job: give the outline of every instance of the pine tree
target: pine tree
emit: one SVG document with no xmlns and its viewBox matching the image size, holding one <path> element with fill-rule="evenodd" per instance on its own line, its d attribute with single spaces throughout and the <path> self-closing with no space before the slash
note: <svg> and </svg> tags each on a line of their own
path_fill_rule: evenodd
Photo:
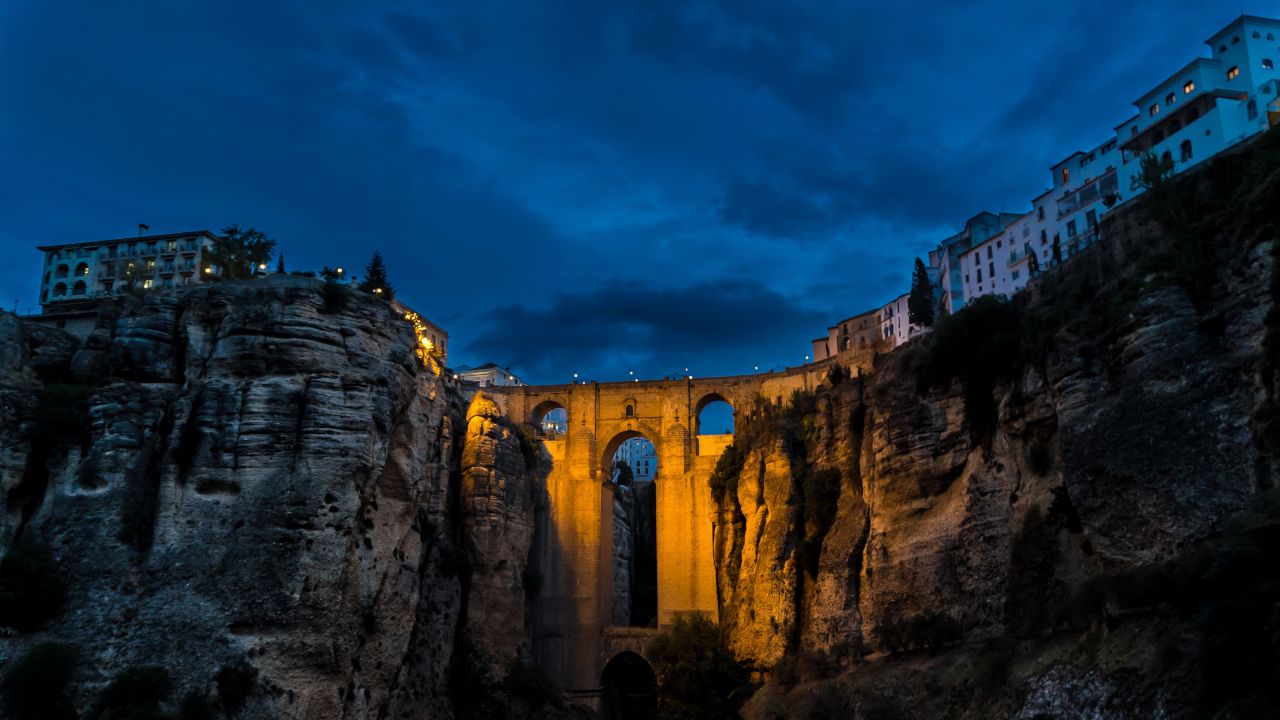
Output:
<svg viewBox="0 0 1280 720">
<path fill-rule="evenodd" d="M 911 290 L 908 300 L 909 323 L 923 327 L 930 327 L 934 324 L 933 289 L 929 279 L 926 267 L 921 259 L 916 258 Z"/>
<path fill-rule="evenodd" d="M 276 271 L 279 274 L 283 274 L 286 272 L 285 263 L 285 257 L 284 253 L 281 253 L 278 258 L 277 266 Z"/>
<path fill-rule="evenodd" d="M 394 288 L 388 281 L 384 262 L 380 252 L 375 250 L 369 262 L 364 271 L 363 280 L 358 287 L 363 291 L 377 296 L 388 301 L 394 298 Z"/>
</svg>

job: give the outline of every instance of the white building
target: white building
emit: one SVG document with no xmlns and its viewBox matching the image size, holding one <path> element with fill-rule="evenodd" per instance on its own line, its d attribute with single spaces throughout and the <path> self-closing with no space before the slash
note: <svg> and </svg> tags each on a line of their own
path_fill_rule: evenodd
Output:
<svg viewBox="0 0 1280 720">
<path fill-rule="evenodd" d="M 520 386 L 526 384 L 509 369 L 501 367 L 493 363 L 487 363 L 478 367 L 462 366 L 454 370 L 459 379 L 467 382 L 474 383 L 479 387 L 498 386 Z"/>
<path fill-rule="evenodd" d="M 654 445 L 644 437 L 636 437 L 623 442 L 619 447 L 614 456 L 615 463 L 622 462 L 629 466 L 635 481 L 653 481 L 657 471 L 657 457 Z M 617 482 L 617 473 L 615 469 L 613 480 Z"/>
<path fill-rule="evenodd" d="M 1280 118 L 1276 65 L 1280 60 L 1280 20 L 1243 15 L 1206 40 L 1212 56 L 1197 58 L 1134 101 L 1139 113 L 1116 129 L 1122 153 L 1120 186 L 1132 195 L 1139 192 L 1134 179 L 1140 174 L 1140 155 L 1149 152 L 1172 161 L 1178 173 L 1274 125 Z"/>
<path fill-rule="evenodd" d="M 126 292 L 134 288 L 148 289 L 203 282 L 212 273 L 205 250 L 212 247 L 217 236 L 206 230 L 151 236 L 145 236 L 37 247 L 46 254 L 39 301 L 44 313 L 59 312 L 73 301 L 102 298 Z"/>
<path fill-rule="evenodd" d="M 981 212 L 968 220 L 961 231 L 943 241 L 929 255 L 929 265 L 938 269 L 938 278 L 941 294 L 941 307 L 946 315 L 955 312 L 966 304 L 963 256 L 974 248 L 1001 233 L 1008 224 L 1023 216 L 1013 213 L 1003 213 Z M 970 264 L 974 262 L 971 257 Z"/>
</svg>

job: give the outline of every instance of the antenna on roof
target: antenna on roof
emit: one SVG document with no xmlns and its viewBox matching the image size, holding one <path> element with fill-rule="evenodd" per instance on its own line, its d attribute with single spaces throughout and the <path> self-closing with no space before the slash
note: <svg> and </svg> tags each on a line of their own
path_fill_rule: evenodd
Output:
<svg viewBox="0 0 1280 720">
<path fill-rule="evenodd" d="M 149 226 L 140 222 L 138 225 L 138 237 L 144 236 L 145 232 L 149 230 Z"/>
</svg>

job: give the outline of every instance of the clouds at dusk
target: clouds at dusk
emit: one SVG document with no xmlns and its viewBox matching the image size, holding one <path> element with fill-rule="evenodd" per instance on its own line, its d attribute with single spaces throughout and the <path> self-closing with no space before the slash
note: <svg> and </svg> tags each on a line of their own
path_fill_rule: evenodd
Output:
<svg viewBox="0 0 1280 720">
<path fill-rule="evenodd" d="M 636 370 L 658 377 L 692 361 L 710 375 L 797 361 L 828 324 L 904 292 L 912 261 L 980 210 L 1021 211 L 1047 185 L 1049 164 L 1101 140 L 1132 111 L 1131 100 L 1202 51 L 1201 41 L 1238 12 L 1213 1 L 1058 5 L 1050 17 L 1031 3 L 858 3 L 645 2 L 607 3 L 61 2 L 13 0 L 0 8 L 0 242 L 10 259 L 0 271 L 0 301 L 35 305 L 40 266 L 36 245 L 130 235 L 139 221 L 159 232 L 253 224 L 277 238 L 292 267 L 363 266 L 370 250 L 381 248 L 401 298 L 447 328 L 454 363 L 504 362 L 533 381 L 559 381 L 573 370 L 604 381 Z"/>
</svg>

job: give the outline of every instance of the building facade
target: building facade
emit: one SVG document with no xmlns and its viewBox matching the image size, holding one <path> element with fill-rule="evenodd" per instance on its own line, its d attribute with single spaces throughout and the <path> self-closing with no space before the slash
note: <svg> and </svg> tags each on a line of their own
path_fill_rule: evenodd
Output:
<svg viewBox="0 0 1280 720">
<path fill-rule="evenodd" d="M 982 295 L 1011 295 L 1023 289 L 1031 279 L 1100 241 L 1099 225 L 1106 212 L 1142 193 L 1141 158 L 1149 152 L 1179 173 L 1280 123 L 1280 20 L 1243 14 L 1207 39 L 1211 56 L 1197 58 L 1134 100 L 1137 113 L 1114 128 L 1114 134 L 1088 151 L 1076 151 L 1051 167 L 1051 188 L 1032 200 L 1031 210 L 1024 214 L 982 212 L 968 220 L 961 231 L 941 241 L 929 254 L 928 269 L 938 295 L 941 314 L 955 312 Z M 812 341 L 813 357 L 817 361 L 832 356 L 857 339 L 853 328 L 863 316 L 855 316 L 829 329 L 826 337 Z M 880 309 L 880 339 L 896 347 L 915 334 L 896 321 L 902 296 Z"/>
<path fill-rule="evenodd" d="M 479 388 L 494 386 L 520 386 L 526 384 L 509 369 L 501 367 L 493 363 L 487 363 L 477 367 L 463 366 L 457 369 L 455 373 L 460 380 L 476 384 Z"/>
<path fill-rule="evenodd" d="M 823 360 L 843 352 L 860 351 L 867 351 L 883 346 L 881 339 L 881 309 L 878 308 L 846 319 L 828 328 L 827 335 L 811 341 L 813 361 Z"/>
<path fill-rule="evenodd" d="M 177 286 L 205 281 L 213 273 L 207 261 L 207 249 L 213 245 L 217 237 L 207 230 L 38 247 L 45 255 L 40 294 L 42 311 L 47 313 L 73 301 L 110 297 L 137 288 L 146 289 Z"/>
</svg>

